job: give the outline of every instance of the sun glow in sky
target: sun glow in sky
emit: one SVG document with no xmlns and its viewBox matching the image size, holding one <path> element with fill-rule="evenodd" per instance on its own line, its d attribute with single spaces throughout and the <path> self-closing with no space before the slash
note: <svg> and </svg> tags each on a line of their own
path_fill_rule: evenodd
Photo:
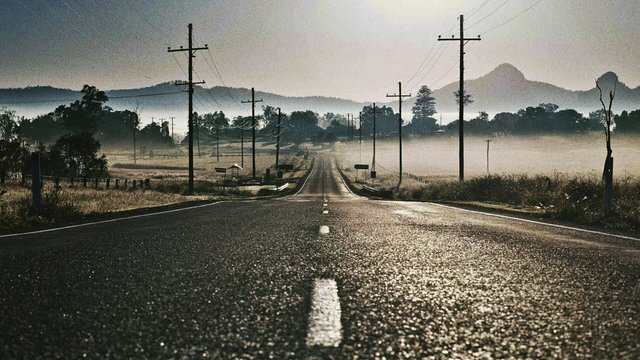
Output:
<svg viewBox="0 0 640 360">
<path fill-rule="evenodd" d="M 519 15 L 537 1 L 531 0 L 405 0 L 399 1 L 365 0 L 340 1 L 324 0 L 235 1 L 111 0 L 4 0 L 0 20 L 1 43 L 0 87 L 19 87 L 31 85 L 48 85 L 77 89 L 87 83 L 106 89 L 139 87 L 185 78 L 186 60 L 183 55 L 166 53 L 167 46 L 186 46 L 188 22 L 192 22 L 197 45 L 209 44 L 212 55 L 227 85 L 257 89 L 292 96 L 325 95 L 364 101 L 379 101 L 401 81 L 406 82 L 415 74 L 407 88 L 414 91 L 421 83 L 437 89 L 457 79 L 458 44 L 437 42 L 437 36 L 458 34 L 457 16 L 465 13 L 467 36 L 482 35 L 482 40 L 467 47 L 467 78 L 479 77 L 504 62 L 514 64 L 530 79 L 548 82 L 570 89 L 581 90 L 592 88 L 594 79 L 607 71 L 614 71 L 630 87 L 640 86 L 640 27 L 636 25 L 640 14 L 640 3 L 636 0 L 601 1 L 597 0 L 544 0 Z M 197 77 L 206 80 L 209 87 L 222 83 L 205 61 L 208 54 L 200 53 L 195 61 Z"/>
</svg>

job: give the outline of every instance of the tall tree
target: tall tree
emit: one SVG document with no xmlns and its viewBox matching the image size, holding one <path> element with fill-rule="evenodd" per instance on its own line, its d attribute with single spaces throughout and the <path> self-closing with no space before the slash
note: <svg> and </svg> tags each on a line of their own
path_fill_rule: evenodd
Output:
<svg viewBox="0 0 640 360">
<path fill-rule="evenodd" d="M 435 99 L 432 95 L 432 91 L 428 86 L 424 85 L 419 90 L 416 98 L 415 103 L 412 109 L 413 116 L 412 121 L 419 120 L 431 122 L 432 119 L 435 126 L 435 119 L 430 118 L 436 113 L 435 106 Z"/>
<path fill-rule="evenodd" d="M 95 86 L 84 85 L 81 91 L 83 95 L 82 100 L 72 103 L 68 106 L 62 105 L 55 110 L 54 113 L 66 128 L 73 133 L 85 133 L 94 134 L 98 128 L 103 109 L 103 104 L 109 100 L 104 92 L 99 90 Z"/>
<path fill-rule="evenodd" d="M 16 116 L 15 111 L 10 110 L 3 106 L 0 110 L 0 139 L 7 141 L 10 141 L 13 137 L 17 128 Z"/>
<path fill-rule="evenodd" d="M 466 106 L 472 104 L 474 101 L 471 94 L 470 94 L 465 91 L 464 90 L 463 101 L 464 106 Z M 454 94 L 456 100 L 456 104 L 460 105 L 460 97 L 459 90 L 457 91 L 455 91 Z"/>
</svg>

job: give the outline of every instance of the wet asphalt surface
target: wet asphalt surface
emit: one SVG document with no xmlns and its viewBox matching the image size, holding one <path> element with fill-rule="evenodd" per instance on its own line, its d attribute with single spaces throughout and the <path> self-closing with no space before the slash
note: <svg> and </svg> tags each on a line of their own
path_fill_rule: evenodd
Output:
<svg viewBox="0 0 640 360">
<path fill-rule="evenodd" d="M 94 358 L 585 358 L 640 358 L 640 242 L 493 217 L 430 204 L 364 200 L 349 193 L 329 158 L 318 157 L 308 180 L 298 195 L 274 200 L 219 203 L 195 209 L 47 233 L 0 239 L 0 358 L 61 359 Z M 337 280 L 344 339 L 336 349 L 307 348 L 305 342 L 312 284 L 316 277 Z M 318 235 L 319 225 L 329 225 L 329 235 Z M 323 214 L 325 200 L 329 214 Z"/>
</svg>

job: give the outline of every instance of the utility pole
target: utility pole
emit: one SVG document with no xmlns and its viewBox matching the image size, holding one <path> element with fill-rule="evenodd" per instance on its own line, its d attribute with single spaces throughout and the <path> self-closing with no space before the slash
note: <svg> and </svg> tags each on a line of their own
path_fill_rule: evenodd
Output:
<svg viewBox="0 0 640 360">
<path fill-rule="evenodd" d="M 242 117 L 241 130 L 241 166 L 244 170 L 244 133 L 245 119 L 246 118 Z"/>
<path fill-rule="evenodd" d="M 373 154 L 371 171 L 373 172 L 377 169 L 375 169 L 376 149 L 376 115 L 377 111 L 376 104 L 374 101 L 373 106 L 373 111 L 372 109 L 373 115 Z"/>
<path fill-rule="evenodd" d="M 219 124 L 216 124 L 216 156 L 217 160 L 215 161 L 219 162 L 219 138 L 220 128 Z"/>
<path fill-rule="evenodd" d="M 197 82 L 193 82 L 193 58 L 195 58 L 195 52 L 199 50 L 208 50 L 208 46 L 193 48 L 192 33 L 193 28 L 192 24 L 188 24 L 188 48 L 184 49 L 182 46 L 178 49 L 174 49 L 168 48 L 168 52 L 177 52 L 188 51 L 188 82 L 176 82 L 176 85 L 188 85 L 188 112 L 189 110 L 188 119 L 188 132 L 189 154 L 189 170 L 188 193 L 193 194 L 194 173 L 193 160 L 193 102 L 193 92 L 194 94 L 193 85 L 196 84 L 204 84 L 204 81 Z"/>
<path fill-rule="evenodd" d="M 350 117 L 350 113 L 347 113 L 347 141 L 350 142 L 351 138 L 351 128 Z"/>
<path fill-rule="evenodd" d="M 361 129 L 362 121 L 362 112 L 360 112 L 358 118 L 353 118 L 354 122 L 353 125 L 354 131 L 355 133 L 355 120 L 358 120 L 359 122 L 359 162 L 363 161 L 362 160 L 362 133 Z"/>
<path fill-rule="evenodd" d="M 258 100 L 255 100 L 255 92 L 252 86 L 251 93 L 251 100 L 241 101 L 243 103 L 252 103 L 252 178 L 256 180 L 256 166 L 255 151 L 256 143 L 255 145 L 256 139 L 256 131 L 255 108 L 255 103 L 264 101 L 262 99 Z"/>
<path fill-rule="evenodd" d="M 278 171 L 279 159 L 280 144 L 281 128 L 281 109 L 282 108 L 278 107 L 278 114 L 277 131 L 276 152 L 276 159 L 275 163 L 276 167 L 276 172 Z"/>
<path fill-rule="evenodd" d="M 175 117 L 170 117 L 171 121 L 171 136 L 173 140 L 174 138 L 174 121 Z"/>
<path fill-rule="evenodd" d="M 464 26 L 463 28 L 464 19 L 463 15 L 459 15 L 460 25 L 460 37 L 456 39 L 453 35 L 451 38 L 446 38 L 438 37 L 438 41 L 459 41 L 460 45 L 460 68 L 459 91 L 459 181 L 464 182 L 464 103 L 464 45 L 469 41 L 480 41 L 481 39 L 479 34 L 477 38 L 464 38 Z"/>
<path fill-rule="evenodd" d="M 402 162 L 403 159 L 402 154 L 402 101 L 404 97 L 410 97 L 412 94 L 402 94 L 402 86 L 400 81 L 399 84 L 399 90 L 397 94 L 387 94 L 386 97 L 397 97 L 399 101 L 399 110 L 398 115 L 399 119 L 398 123 L 399 145 L 399 180 L 396 189 L 399 189 L 402 181 L 402 173 L 403 175 Z"/>
<path fill-rule="evenodd" d="M 486 156 L 487 166 L 487 175 L 491 174 L 490 173 L 489 168 L 489 161 L 490 143 L 491 139 L 488 139 L 486 140 L 487 144 L 487 148 L 486 152 L 487 152 Z"/>
</svg>

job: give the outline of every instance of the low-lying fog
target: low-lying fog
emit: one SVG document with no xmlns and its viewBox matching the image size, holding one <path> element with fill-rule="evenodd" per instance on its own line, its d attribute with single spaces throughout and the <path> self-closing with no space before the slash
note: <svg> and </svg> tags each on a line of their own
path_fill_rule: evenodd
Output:
<svg viewBox="0 0 640 360">
<path fill-rule="evenodd" d="M 494 174 L 553 174 L 557 172 L 572 175 L 576 174 L 601 176 L 606 154 L 604 135 L 592 134 L 568 136 L 542 136 L 520 137 L 516 136 L 492 137 L 465 137 L 465 177 L 486 175 L 487 169 L 487 139 L 491 139 L 490 144 L 489 171 Z M 458 136 L 443 135 L 420 139 L 403 139 L 403 171 L 417 175 L 441 178 L 456 178 L 458 174 Z M 614 177 L 627 175 L 640 176 L 640 136 L 617 137 L 612 135 L 612 145 L 614 161 Z M 372 139 L 363 140 L 361 157 L 357 138 L 353 144 L 342 143 L 337 145 L 337 152 L 345 167 L 352 167 L 356 163 L 372 163 Z M 376 159 L 376 167 L 379 172 L 398 170 L 398 142 L 396 138 L 377 142 Z"/>
</svg>

